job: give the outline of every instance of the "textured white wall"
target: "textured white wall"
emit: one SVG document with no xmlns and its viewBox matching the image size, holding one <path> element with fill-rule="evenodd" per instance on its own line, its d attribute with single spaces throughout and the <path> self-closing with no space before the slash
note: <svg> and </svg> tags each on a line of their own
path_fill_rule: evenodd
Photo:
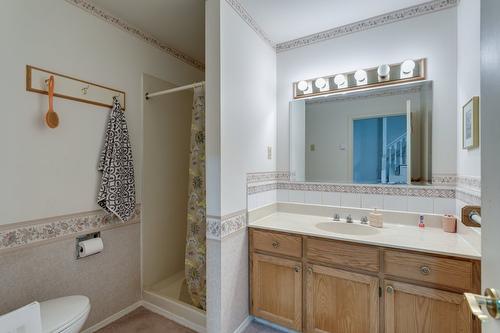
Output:
<svg viewBox="0 0 500 333">
<path fill-rule="evenodd" d="M 277 105 L 278 127 L 278 153 L 277 170 L 288 170 L 289 160 L 289 127 L 288 104 L 292 97 L 292 82 L 303 79 L 374 66 L 384 63 L 394 63 L 410 58 L 428 58 L 428 79 L 434 81 L 433 124 L 433 173 L 456 173 L 456 94 L 456 68 L 457 64 L 456 47 L 456 30 L 457 10 L 453 8 L 391 24 L 285 52 L 277 54 Z"/>
<path fill-rule="evenodd" d="M 109 109 L 61 99 L 55 98 L 55 109 L 60 118 L 60 127 L 51 131 L 44 125 L 42 118 L 47 109 L 47 96 L 25 91 L 25 65 L 30 64 L 122 90 L 127 93 L 127 107 L 126 114 L 134 153 L 138 202 L 141 200 L 141 178 L 142 166 L 140 148 L 142 144 L 141 77 L 145 72 L 175 84 L 182 84 L 203 79 L 204 74 L 159 50 L 64 1 L 59 0 L 35 1 L 3 0 L 0 15 L 0 38 L 3 44 L 0 66 L 3 78 L 0 82 L 0 88 L 3 106 L 3 120 L 0 124 L 0 143 L 2 154 L 2 161 L 0 165 L 0 182 L 2 189 L 0 193 L 0 224 L 99 209 L 95 203 L 99 178 L 96 168 Z"/>
<path fill-rule="evenodd" d="M 275 171 L 276 111 L 276 56 L 274 50 L 257 35 L 226 2 L 222 1 L 221 16 L 221 176 L 222 216 L 246 208 L 246 173 L 260 171 Z M 267 146 L 272 147 L 273 151 L 272 159 L 267 159 Z"/>
<path fill-rule="evenodd" d="M 467 151 L 462 149 L 462 106 L 466 103 L 474 96 L 480 96 L 480 1 L 474 0 L 461 0 L 458 6 L 457 13 L 457 102 L 457 174 L 465 176 L 480 176 L 481 154 L 481 147 Z"/>
</svg>

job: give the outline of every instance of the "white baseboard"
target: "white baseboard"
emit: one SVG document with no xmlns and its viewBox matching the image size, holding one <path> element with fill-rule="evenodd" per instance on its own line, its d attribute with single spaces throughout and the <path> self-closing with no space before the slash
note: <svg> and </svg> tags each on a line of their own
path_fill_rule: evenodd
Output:
<svg viewBox="0 0 500 333">
<path fill-rule="evenodd" d="M 172 313 L 144 300 L 141 300 L 106 318 L 100 322 L 82 331 L 81 333 L 93 333 L 117 320 L 133 311 L 141 306 L 142 306 L 150 311 L 162 316 L 179 324 L 186 327 L 191 329 L 199 333 L 206 333 L 206 328 L 193 323 L 189 321 L 184 318 Z M 241 327 L 245 321 L 239 326 Z M 240 332 L 239 330 L 234 332 Z"/>
<path fill-rule="evenodd" d="M 254 320 L 257 322 L 275 329 L 276 330 L 286 333 L 296 333 L 298 332 L 281 326 L 273 323 L 269 321 L 256 317 L 254 317 Z"/>
<path fill-rule="evenodd" d="M 142 305 L 142 300 L 135 303 L 108 317 L 96 324 L 91 327 L 84 330 L 80 333 L 92 333 L 106 326 L 133 311 Z"/>
<path fill-rule="evenodd" d="M 142 306 L 151 311 L 158 314 L 179 324 L 186 327 L 191 329 L 199 333 L 206 333 L 206 327 L 201 326 L 191 322 L 182 317 L 179 316 L 164 309 L 146 301 L 142 301 Z"/>
<path fill-rule="evenodd" d="M 247 316 L 245 319 L 233 333 L 243 333 L 248 326 L 253 320 L 253 317 L 251 316 Z"/>
</svg>

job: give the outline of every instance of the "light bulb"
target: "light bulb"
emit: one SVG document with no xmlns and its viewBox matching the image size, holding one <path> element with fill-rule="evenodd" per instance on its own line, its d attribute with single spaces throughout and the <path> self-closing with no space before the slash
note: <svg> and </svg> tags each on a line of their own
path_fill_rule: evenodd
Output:
<svg viewBox="0 0 500 333">
<path fill-rule="evenodd" d="M 339 74 L 334 77 L 334 83 L 338 86 L 336 87 L 341 88 L 346 85 L 346 79 L 345 75 L 341 74 Z"/>
<path fill-rule="evenodd" d="M 414 61 L 412 60 L 405 60 L 402 64 L 401 66 L 401 70 L 403 74 L 407 75 L 412 73 L 416 65 Z"/>
<path fill-rule="evenodd" d="M 298 82 L 297 87 L 299 90 L 303 92 L 307 90 L 309 85 L 307 81 L 301 80 L 303 81 Z"/>
<path fill-rule="evenodd" d="M 324 78 L 318 78 L 317 80 L 316 78 L 315 85 L 318 89 L 322 89 L 326 86 L 327 82 Z"/>
<path fill-rule="evenodd" d="M 367 83 L 367 75 L 366 71 L 362 70 L 357 70 L 354 75 L 355 80 L 356 80 L 358 85 L 362 85 Z"/>
<path fill-rule="evenodd" d="M 390 73 L 390 66 L 386 64 L 384 64 L 379 66 L 377 71 L 378 75 L 381 79 L 384 79 L 388 77 Z"/>
</svg>

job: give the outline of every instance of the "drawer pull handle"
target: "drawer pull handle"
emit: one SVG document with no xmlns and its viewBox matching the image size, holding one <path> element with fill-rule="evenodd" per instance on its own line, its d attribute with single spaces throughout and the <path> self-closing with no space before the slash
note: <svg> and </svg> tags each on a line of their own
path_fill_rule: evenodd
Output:
<svg viewBox="0 0 500 333">
<path fill-rule="evenodd" d="M 300 272 L 300 267 L 299 266 L 295 266 L 294 268 L 295 272 L 298 272 L 296 273 Z"/>
<path fill-rule="evenodd" d="M 280 245 L 281 244 L 277 241 L 273 241 L 272 245 L 275 249 L 279 247 Z"/>
<path fill-rule="evenodd" d="M 312 267 L 308 267 L 307 270 L 308 273 L 311 274 L 313 273 L 313 268 Z"/>
<path fill-rule="evenodd" d="M 394 290 L 395 289 L 391 286 L 387 286 L 386 288 L 386 292 L 389 294 L 393 294 Z"/>
<path fill-rule="evenodd" d="M 429 275 L 430 273 L 430 268 L 427 266 L 424 266 L 420 267 L 420 272 L 424 275 Z"/>
</svg>

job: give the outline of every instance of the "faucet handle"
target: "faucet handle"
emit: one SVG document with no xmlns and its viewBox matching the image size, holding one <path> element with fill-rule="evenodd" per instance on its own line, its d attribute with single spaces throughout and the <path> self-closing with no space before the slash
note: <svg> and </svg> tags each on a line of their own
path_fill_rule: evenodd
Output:
<svg viewBox="0 0 500 333">
<path fill-rule="evenodd" d="M 351 214 L 348 214 L 346 218 L 346 222 L 348 223 L 352 223 L 353 221 L 352 222 L 352 218 Z"/>
<path fill-rule="evenodd" d="M 361 224 L 368 224 L 368 220 L 367 216 L 362 216 L 360 222 L 361 220 Z"/>
<path fill-rule="evenodd" d="M 340 221 L 340 215 L 337 213 L 335 213 L 333 217 L 333 221 Z"/>
</svg>

